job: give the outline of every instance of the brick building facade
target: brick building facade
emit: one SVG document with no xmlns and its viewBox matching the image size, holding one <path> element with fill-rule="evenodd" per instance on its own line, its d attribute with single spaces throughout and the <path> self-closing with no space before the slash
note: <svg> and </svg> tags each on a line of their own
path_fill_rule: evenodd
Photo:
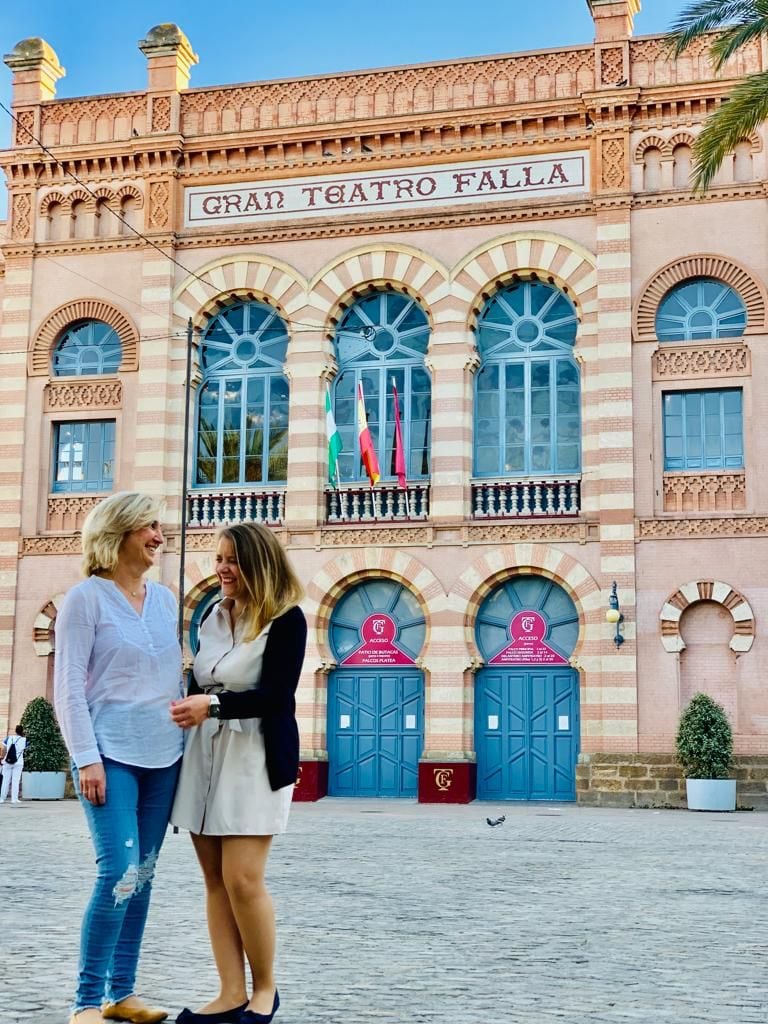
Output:
<svg viewBox="0 0 768 1024">
<path fill-rule="evenodd" d="M 78 577 L 79 526 L 90 507 L 111 489 L 145 489 L 167 500 L 167 542 L 159 576 L 174 589 L 178 581 L 187 325 L 194 327 L 187 545 L 183 601 L 193 640 L 200 611 L 215 594 L 211 556 L 217 522 L 258 518 L 277 529 L 306 585 L 311 640 L 298 698 L 303 760 L 298 795 L 417 795 L 423 800 L 576 799 L 673 804 L 682 798 L 670 753 L 680 709 L 701 688 L 729 710 L 745 781 L 741 800 L 762 801 L 761 757 L 768 754 L 768 697 L 761 684 L 766 642 L 759 625 L 768 613 L 768 487 L 759 470 L 768 389 L 764 132 L 742 141 L 703 199 L 688 188 L 692 141 L 737 77 L 766 67 L 766 53 L 751 43 L 715 77 L 704 45 L 670 63 L 663 37 L 632 37 L 639 0 L 591 0 L 595 41 L 579 47 L 217 88 L 189 88 L 196 53 L 177 26 L 157 26 L 139 43 L 149 66 L 145 92 L 55 100 L 59 60 L 44 40 L 24 40 L 4 60 L 13 73 L 14 145 L 0 157 L 9 185 L 9 221 L 2 229 L 1 325 L 0 720 L 16 721 L 29 698 L 50 691 L 57 604 Z M 359 384 L 382 467 L 382 480 L 371 490 L 356 453 Z M 403 491 L 393 470 L 394 379 L 400 398 L 409 485 Z M 328 483 L 326 394 L 344 441 L 336 489 Z M 614 581 L 621 622 L 606 622 Z"/>
</svg>

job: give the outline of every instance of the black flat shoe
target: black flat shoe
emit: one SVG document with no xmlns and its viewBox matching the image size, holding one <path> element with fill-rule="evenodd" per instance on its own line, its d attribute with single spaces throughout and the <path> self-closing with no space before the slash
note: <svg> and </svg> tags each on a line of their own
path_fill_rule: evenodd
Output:
<svg viewBox="0 0 768 1024">
<path fill-rule="evenodd" d="M 183 1009 L 176 1018 L 176 1024 L 238 1024 L 242 1013 L 248 1005 L 247 1002 L 230 1010 L 214 1013 L 196 1013 L 187 1008 Z"/>
<path fill-rule="evenodd" d="M 279 992 L 276 990 L 271 1012 L 268 1014 L 261 1014 L 248 1010 L 243 1010 L 238 1019 L 239 1024 L 270 1024 L 280 1005 Z"/>
</svg>

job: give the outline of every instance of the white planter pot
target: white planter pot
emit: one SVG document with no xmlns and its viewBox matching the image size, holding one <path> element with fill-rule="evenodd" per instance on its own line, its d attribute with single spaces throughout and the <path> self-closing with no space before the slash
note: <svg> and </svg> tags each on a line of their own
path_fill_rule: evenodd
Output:
<svg viewBox="0 0 768 1024">
<path fill-rule="evenodd" d="M 688 810 L 702 811 L 734 811 L 736 806 L 736 780 L 709 780 L 687 779 L 686 785 Z"/>
<path fill-rule="evenodd" d="M 64 795 L 67 772 L 31 772 L 23 771 L 22 776 L 22 783 L 21 787 L 23 800 L 55 800 L 62 799 Z"/>
</svg>

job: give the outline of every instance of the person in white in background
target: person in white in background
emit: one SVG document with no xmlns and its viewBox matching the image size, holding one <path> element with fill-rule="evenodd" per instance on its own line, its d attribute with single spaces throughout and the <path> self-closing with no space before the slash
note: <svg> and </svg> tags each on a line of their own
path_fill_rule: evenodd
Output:
<svg viewBox="0 0 768 1024">
<path fill-rule="evenodd" d="M 0 803 L 5 803 L 10 788 L 12 805 L 20 803 L 19 794 L 21 777 L 24 763 L 24 753 L 27 743 L 22 726 L 17 724 L 15 731 L 15 735 L 7 737 L 4 742 L 5 754 L 2 760 L 2 786 L 0 790 Z M 16 753 L 15 764 L 8 763 L 8 756 L 12 747 Z"/>
</svg>

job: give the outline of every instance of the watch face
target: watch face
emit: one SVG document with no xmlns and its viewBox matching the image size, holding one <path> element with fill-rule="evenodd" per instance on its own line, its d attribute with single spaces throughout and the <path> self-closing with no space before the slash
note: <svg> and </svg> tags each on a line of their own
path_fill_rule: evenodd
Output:
<svg viewBox="0 0 768 1024">
<path fill-rule="evenodd" d="M 216 718 L 220 718 L 220 705 L 218 701 L 212 701 L 209 707 L 209 717 Z"/>
</svg>

